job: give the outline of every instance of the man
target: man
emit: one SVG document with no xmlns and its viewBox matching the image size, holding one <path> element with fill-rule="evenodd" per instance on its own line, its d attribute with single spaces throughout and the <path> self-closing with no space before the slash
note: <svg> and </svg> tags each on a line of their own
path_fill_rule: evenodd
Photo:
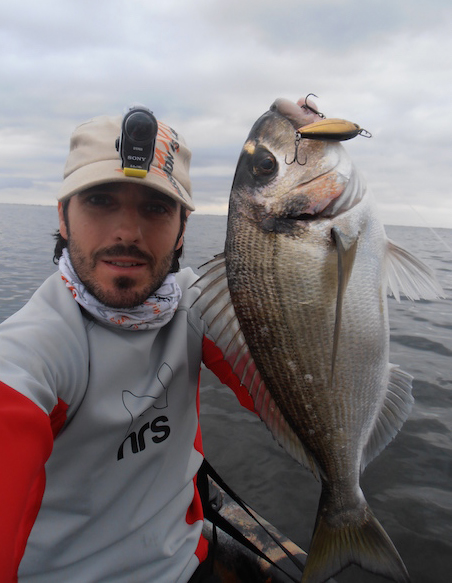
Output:
<svg viewBox="0 0 452 583">
<path fill-rule="evenodd" d="M 73 134 L 58 203 L 60 229 L 56 249 L 60 270 L 41 285 L 27 305 L 0 326 L 0 445 L 2 452 L 2 476 L 0 480 L 0 582 L 18 581 L 31 583 L 74 582 L 188 582 L 207 555 L 207 543 L 202 536 L 202 508 L 195 478 L 203 458 L 199 419 L 199 375 L 201 359 L 236 391 L 245 407 L 253 408 L 250 400 L 215 346 L 204 336 L 205 328 L 193 304 L 198 292 L 191 286 L 196 278 L 191 269 L 178 270 L 187 216 L 194 209 L 189 178 L 190 153 L 181 136 L 159 121 L 151 165 L 143 170 L 128 170 L 120 141 L 122 118 L 98 117 L 78 127 Z"/>
</svg>

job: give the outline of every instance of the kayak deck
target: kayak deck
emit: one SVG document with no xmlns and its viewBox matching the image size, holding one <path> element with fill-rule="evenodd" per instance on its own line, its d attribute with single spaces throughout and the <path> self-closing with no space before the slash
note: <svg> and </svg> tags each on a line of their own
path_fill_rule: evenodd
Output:
<svg viewBox="0 0 452 583">
<path fill-rule="evenodd" d="M 213 581 L 224 583 L 300 583 L 303 569 L 306 562 L 307 553 L 286 537 L 272 525 L 256 513 L 228 488 L 220 478 L 219 482 L 229 491 L 227 493 L 209 474 L 208 479 L 208 499 L 205 491 L 203 497 L 205 516 L 203 534 L 209 543 L 209 554 L 213 562 L 212 569 Z M 334 583 L 332 578 L 329 582 Z"/>
</svg>

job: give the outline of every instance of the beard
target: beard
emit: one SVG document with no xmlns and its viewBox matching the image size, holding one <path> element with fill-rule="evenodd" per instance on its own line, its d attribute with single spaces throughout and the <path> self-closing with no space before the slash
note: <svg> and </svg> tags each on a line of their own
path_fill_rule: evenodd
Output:
<svg viewBox="0 0 452 583">
<path fill-rule="evenodd" d="M 160 288 L 166 277 L 170 273 L 175 253 L 174 249 L 166 256 L 157 262 L 153 257 L 144 253 L 135 246 L 116 245 L 107 249 L 102 249 L 90 256 L 86 256 L 73 240 L 68 239 L 68 251 L 73 266 L 80 280 L 90 294 L 107 307 L 118 309 L 130 309 L 141 305 Z M 95 269 L 100 257 L 113 257 L 121 255 L 134 258 L 146 263 L 149 276 L 145 283 L 138 286 L 135 277 L 121 276 L 114 277 L 108 285 L 99 281 L 95 274 Z"/>
</svg>

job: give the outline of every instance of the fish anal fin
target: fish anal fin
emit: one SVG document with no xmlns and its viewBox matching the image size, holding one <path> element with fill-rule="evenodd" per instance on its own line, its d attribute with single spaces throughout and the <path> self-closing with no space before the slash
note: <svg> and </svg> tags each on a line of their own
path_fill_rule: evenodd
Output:
<svg viewBox="0 0 452 583">
<path fill-rule="evenodd" d="M 391 540 L 370 509 L 364 501 L 364 505 L 357 510 L 357 516 L 353 519 L 344 520 L 342 524 L 331 525 L 328 521 L 328 517 L 319 510 L 314 534 L 311 543 L 306 564 L 303 572 L 302 583 L 324 583 L 350 565 L 355 564 L 370 572 L 384 576 L 398 583 L 410 583 L 410 579 L 404 564 Z M 318 509 L 322 508 L 322 499 Z"/>
<path fill-rule="evenodd" d="M 361 462 L 361 471 L 381 452 L 396 435 L 403 425 L 407 418 L 411 410 L 414 400 L 412 394 L 412 377 L 395 365 L 389 365 L 389 381 L 385 399 L 378 418 L 375 424 L 374 428 L 364 449 Z"/>
<path fill-rule="evenodd" d="M 333 377 L 339 342 L 342 319 L 342 311 L 344 295 L 352 272 L 356 253 L 359 235 L 355 236 L 346 235 L 337 227 L 332 227 L 331 234 L 336 245 L 338 258 L 338 284 L 333 344 L 332 360 L 331 365 L 331 381 Z"/>
<path fill-rule="evenodd" d="M 389 240 L 387 241 L 386 264 L 389 290 L 399 302 L 401 293 L 411 300 L 445 298 L 445 293 L 435 276 L 432 270 L 420 260 L 404 249 Z"/>
</svg>

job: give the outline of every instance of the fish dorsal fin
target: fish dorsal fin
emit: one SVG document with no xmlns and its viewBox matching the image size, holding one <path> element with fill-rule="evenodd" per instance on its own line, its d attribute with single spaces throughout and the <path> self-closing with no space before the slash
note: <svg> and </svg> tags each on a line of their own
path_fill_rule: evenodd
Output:
<svg viewBox="0 0 452 583">
<path fill-rule="evenodd" d="M 270 431 L 275 439 L 293 458 L 306 467 L 319 479 L 319 471 L 313 458 L 303 447 L 299 439 L 289 425 L 268 390 L 257 368 L 240 327 L 232 302 L 227 282 L 225 258 L 223 253 L 215 256 L 211 261 L 200 267 L 205 271 L 192 287 L 200 289 L 200 294 L 193 304 L 199 311 L 207 327 L 207 335 L 221 351 L 224 359 L 231 367 L 233 372 L 247 390 L 253 401 L 256 412 Z"/>
<path fill-rule="evenodd" d="M 388 444 L 396 435 L 406 420 L 411 410 L 414 400 L 412 396 L 412 377 L 407 373 L 401 370 L 398 366 L 389 364 L 389 378 L 387 391 L 381 411 L 374 428 L 364 449 L 361 464 L 362 471 Z"/>
<path fill-rule="evenodd" d="M 397 301 L 400 301 L 400 293 L 403 293 L 410 300 L 445 298 L 443 289 L 437 280 L 432 270 L 410 253 L 389 240 L 388 241 L 386 259 L 389 289 Z"/>
<path fill-rule="evenodd" d="M 342 319 L 342 309 L 344 296 L 353 268 L 357 248 L 358 238 L 346 235 L 338 227 L 333 227 L 331 233 L 336 245 L 338 256 L 338 284 L 334 333 L 332 358 L 331 369 L 331 382 L 332 382 L 339 343 L 339 339 Z"/>
</svg>

